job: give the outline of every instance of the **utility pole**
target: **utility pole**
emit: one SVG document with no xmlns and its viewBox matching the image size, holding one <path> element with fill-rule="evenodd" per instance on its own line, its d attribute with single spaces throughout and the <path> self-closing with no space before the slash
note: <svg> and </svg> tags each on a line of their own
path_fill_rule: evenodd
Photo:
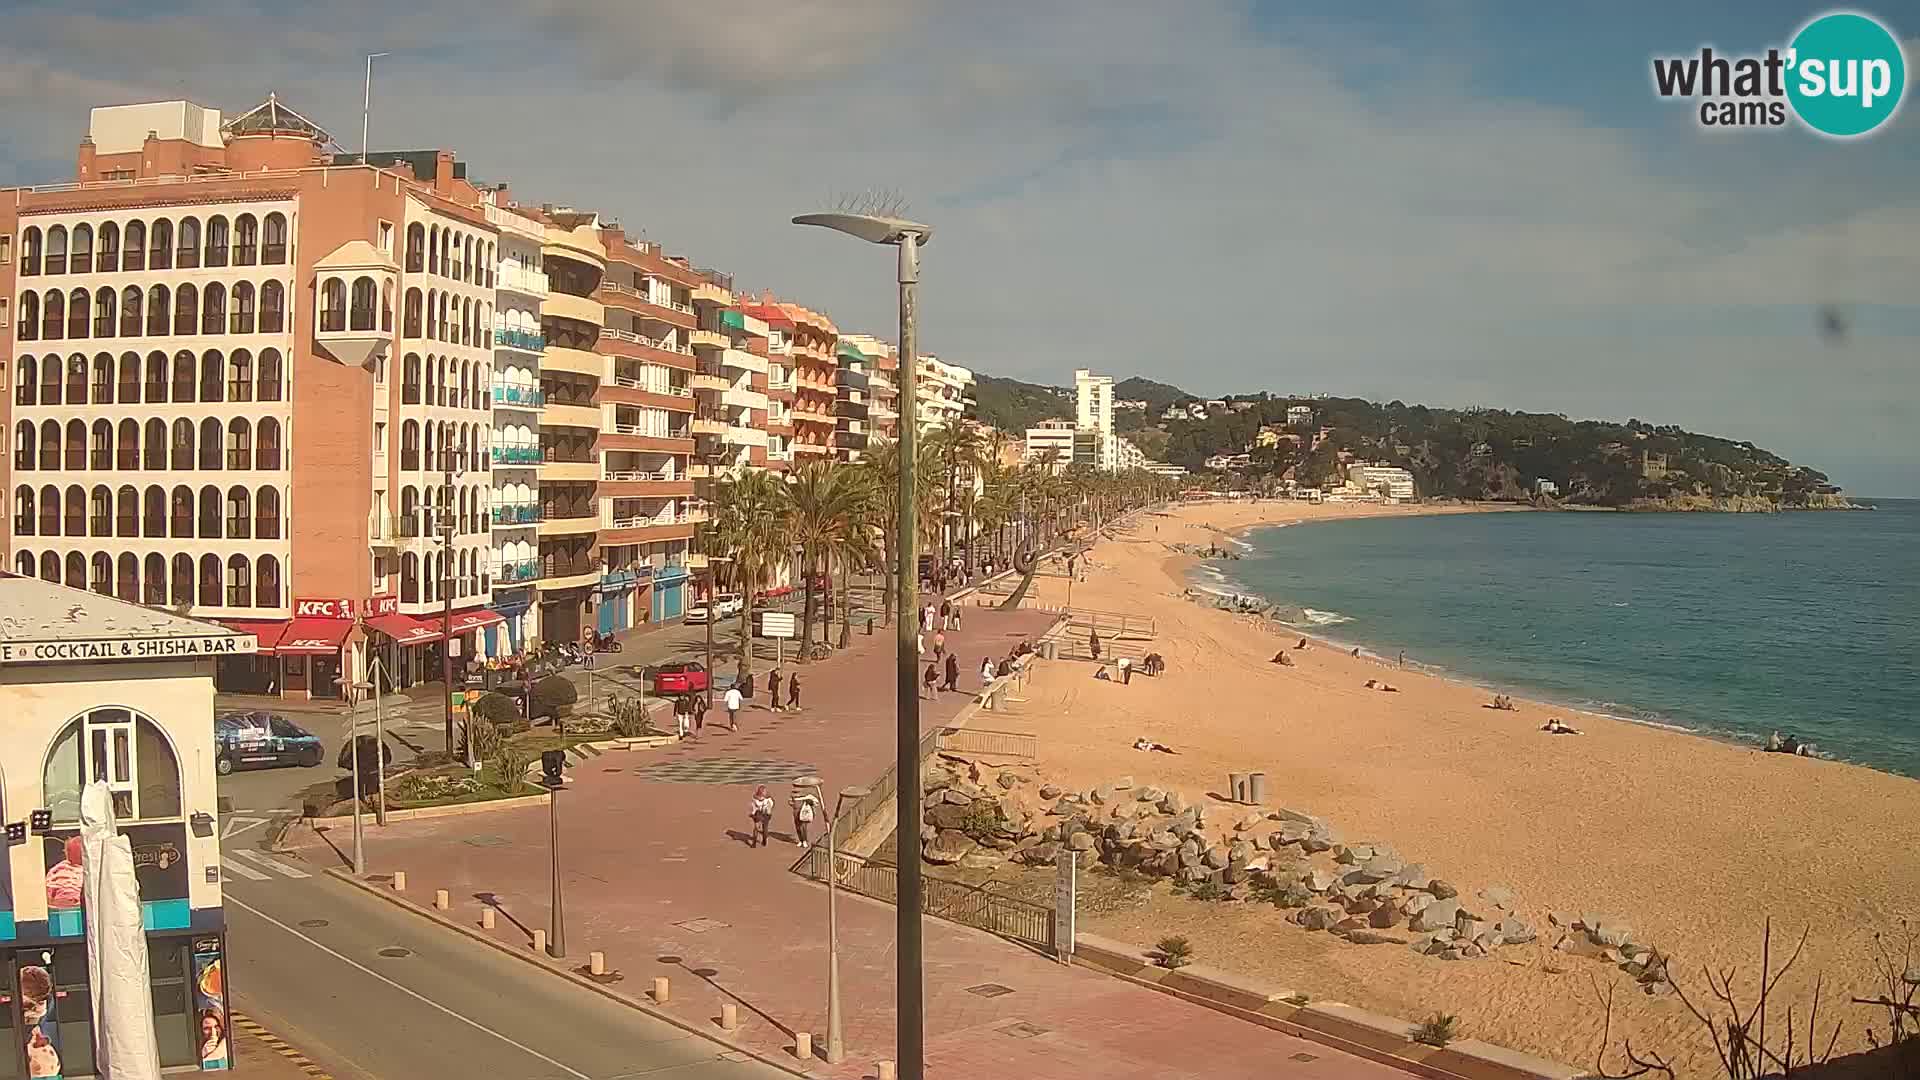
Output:
<svg viewBox="0 0 1920 1080">
<path fill-rule="evenodd" d="M 363 165 L 368 163 L 368 142 L 370 122 L 370 107 L 372 63 L 374 59 L 389 56 L 388 52 L 381 52 L 366 55 L 366 75 L 363 96 L 363 126 L 360 161 Z"/>
<path fill-rule="evenodd" d="M 458 526 L 455 509 L 454 483 L 456 472 L 451 450 L 442 450 L 442 456 L 447 460 L 444 476 L 440 530 L 443 543 L 443 561 L 440 579 L 443 603 L 442 643 L 444 698 L 444 731 L 446 752 L 451 756 L 454 745 L 453 692 L 453 650 L 455 646 L 452 630 L 455 555 L 454 542 Z M 463 739 L 467 764 L 470 770 L 476 768 L 471 741 Z"/>
</svg>

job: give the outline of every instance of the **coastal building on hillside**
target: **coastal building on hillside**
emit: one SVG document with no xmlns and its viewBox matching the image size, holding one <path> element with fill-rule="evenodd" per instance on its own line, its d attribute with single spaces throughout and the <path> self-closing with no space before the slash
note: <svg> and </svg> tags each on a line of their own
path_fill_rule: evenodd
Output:
<svg viewBox="0 0 1920 1080">
<path fill-rule="evenodd" d="M 889 342 L 865 334 L 843 334 L 840 339 L 843 370 L 848 359 L 856 354 L 859 358 L 859 369 L 865 380 L 863 421 L 868 442 L 875 437 L 891 441 L 898 437 L 898 390 L 895 382 L 898 372 L 898 350 Z"/>
<path fill-rule="evenodd" d="M 1172 478 L 1181 478 L 1189 475 L 1189 471 L 1186 467 L 1175 464 L 1148 461 L 1141 467 L 1147 471 L 1158 476 Z"/>
<path fill-rule="evenodd" d="M 1536 490 L 1538 494 L 1551 497 L 1557 497 L 1560 493 L 1559 485 L 1550 479 L 1540 478 L 1536 480 Z"/>
<path fill-rule="evenodd" d="M 1376 494 L 1390 502 L 1409 502 L 1415 499 L 1415 488 L 1412 474 L 1404 468 L 1375 463 L 1354 465 L 1348 468 L 1347 476 L 1350 484 L 1363 493 Z"/>
<path fill-rule="evenodd" d="M 0 819 L 16 823 L 0 865 L 0 940 L 15 971 L 8 984 L 47 1004 L 45 1021 L 29 1029 L 45 1036 L 32 1075 L 92 1075 L 94 1018 L 87 1005 L 103 988 L 92 985 L 91 952 L 113 946 L 88 940 L 96 912 L 83 909 L 82 795 L 96 782 L 104 787 L 115 831 L 129 842 L 153 1008 L 151 1034 L 162 1068 L 221 1070 L 231 1067 L 225 1040 L 209 1045 L 202 1035 L 207 1015 L 231 1029 L 224 975 L 226 946 L 222 891 L 223 865 L 218 819 L 213 717 L 216 667 L 252 655 L 256 638 L 228 628 L 38 579 L 0 574 L 0 713 L 7 717 L 0 745 Z M 5 1052 L 7 1076 L 20 1076 L 17 1040 Z"/>
<path fill-rule="evenodd" d="M 1115 437 L 1115 455 L 1113 467 L 1115 471 L 1129 471 L 1145 467 L 1147 460 L 1145 454 L 1129 440 Z"/>
<path fill-rule="evenodd" d="M 1313 423 L 1314 411 L 1312 407 L 1304 404 L 1296 404 L 1288 407 L 1286 421 L 1289 426 L 1304 427 L 1309 426 Z"/>
</svg>

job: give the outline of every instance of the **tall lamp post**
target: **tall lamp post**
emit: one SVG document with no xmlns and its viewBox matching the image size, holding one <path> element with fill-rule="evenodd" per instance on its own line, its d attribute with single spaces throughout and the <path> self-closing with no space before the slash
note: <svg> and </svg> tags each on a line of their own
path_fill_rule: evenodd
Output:
<svg viewBox="0 0 1920 1080">
<path fill-rule="evenodd" d="M 445 693 L 444 706 L 444 729 L 447 752 L 451 755 L 454 739 L 453 694 L 453 653 L 456 643 L 452 633 L 453 602 L 455 586 L 455 557 L 454 542 L 459 523 L 456 516 L 454 483 L 456 475 L 456 464 L 451 456 L 456 452 L 450 447 L 441 452 L 448 462 L 445 468 L 440 528 L 444 547 L 442 572 L 440 578 L 443 602 L 442 621 L 442 670 Z M 464 754 L 469 771 L 478 771 L 472 741 L 463 734 Z"/>
<path fill-rule="evenodd" d="M 866 787 L 848 786 L 838 793 L 832 814 L 826 823 L 827 860 L 826 881 L 828 902 L 829 948 L 826 1059 L 829 1064 L 838 1064 L 845 1058 L 840 999 L 837 936 L 837 827 L 846 801 L 865 798 L 871 791 Z M 817 807 L 824 809 L 821 794 L 823 782 L 818 776 L 806 776 L 794 780 L 794 786 L 805 789 L 809 793 L 801 797 L 812 799 Z"/>
<path fill-rule="evenodd" d="M 919 693 L 916 677 L 918 620 L 908 614 L 917 608 L 915 592 L 917 572 L 915 489 L 917 450 L 917 320 L 918 248 L 930 240 L 932 227 L 896 217 L 835 211 L 793 217 L 794 224 L 827 227 L 872 243 L 898 246 L 899 353 L 900 359 L 898 542 L 900 561 L 895 587 L 900 618 L 896 625 L 896 778 L 897 820 L 904 823 L 918 820 L 922 795 L 917 750 L 920 738 Z M 923 891 L 920 859 L 911 854 L 898 860 L 896 918 L 897 1061 L 900 1080 L 924 1080 L 924 1043 L 922 919 Z"/>
</svg>

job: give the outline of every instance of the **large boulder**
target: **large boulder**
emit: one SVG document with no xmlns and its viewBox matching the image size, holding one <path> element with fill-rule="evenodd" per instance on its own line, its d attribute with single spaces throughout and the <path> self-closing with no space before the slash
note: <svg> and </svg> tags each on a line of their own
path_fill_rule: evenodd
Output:
<svg viewBox="0 0 1920 1080">
<path fill-rule="evenodd" d="M 1054 841 L 1044 841 L 1021 850 L 1015 857 L 1016 861 L 1035 866 L 1053 865 L 1063 845 Z"/>
<path fill-rule="evenodd" d="M 1409 941 L 1404 935 L 1383 933 L 1375 929 L 1350 929 L 1341 934 L 1350 943 L 1360 945 L 1405 944 Z"/>
<path fill-rule="evenodd" d="M 1042 785 L 1039 791 L 1039 796 L 1042 800 L 1050 802 L 1059 798 L 1063 790 L 1056 785 L 1051 783 L 1047 783 Z"/>
<path fill-rule="evenodd" d="M 1527 944 L 1537 939 L 1537 933 L 1533 927 L 1516 916 L 1510 914 L 1501 919 L 1497 927 L 1500 943 L 1510 945 Z"/>
<path fill-rule="evenodd" d="M 1266 821 L 1267 817 L 1264 811 L 1255 809 L 1246 811 L 1236 817 L 1233 827 L 1235 831 L 1245 832 L 1256 828 Z"/>
<path fill-rule="evenodd" d="M 1451 900 L 1436 900 L 1417 914 L 1409 925 L 1415 932 L 1426 932 L 1444 929 L 1453 930 L 1460 911 L 1458 902 Z"/>
<path fill-rule="evenodd" d="M 1375 929 L 1382 929 L 1389 928 L 1399 925 L 1402 919 L 1402 913 L 1393 905 L 1389 903 L 1382 903 L 1369 913 L 1369 926 Z"/>
<path fill-rule="evenodd" d="M 1334 835 L 1331 831 L 1323 828 L 1315 828 L 1301 842 L 1301 849 L 1309 853 L 1323 852 L 1334 848 L 1336 841 Z"/>
<path fill-rule="evenodd" d="M 1406 865 L 1392 880 L 1394 884 L 1410 889 L 1419 890 L 1426 890 L 1431 880 L 1422 864 L 1412 863 Z"/>
<path fill-rule="evenodd" d="M 1162 789 L 1149 785 L 1136 790 L 1135 797 L 1139 801 L 1151 804 L 1161 803 L 1166 797 L 1167 793 Z"/>
<path fill-rule="evenodd" d="M 1002 789 L 1010 791 L 1020 783 L 1022 779 L 1013 773 L 1007 772 L 1002 772 L 996 777 L 996 782 Z"/>
<path fill-rule="evenodd" d="M 1428 891 L 1437 898 L 1441 900 L 1449 900 L 1457 897 L 1459 892 L 1456 886 L 1444 880 L 1435 878 L 1429 882 Z"/>
<path fill-rule="evenodd" d="M 1332 888 L 1338 879 L 1336 875 L 1330 870 L 1319 868 L 1312 868 L 1302 875 L 1302 883 L 1311 891 L 1317 893 L 1325 893 Z"/>
<path fill-rule="evenodd" d="M 1095 846 L 1095 840 L 1092 834 L 1084 831 L 1076 831 L 1068 838 L 1068 846 L 1075 851 L 1091 851 Z"/>
<path fill-rule="evenodd" d="M 926 812 L 927 821 L 942 830 L 957 830 L 961 828 L 968 816 L 970 807 L 949 803 L 944 803 Z"/>
<path fill-rule="evenodd" d="M 1204 861 L 1207 866 L 1215 870 L 1224 869 L 1230 861 L 1229 849 L 1223 844 L 1214 844 L 1205 851 Z"/>
<path fill-rule="evenodd" d="M 1189 809 L 1189 804 L 1178 791 L 1168 790 L 1160 802 L 1160 808 L 1163 813 L 1177 816 Z"/>
<path fill-rule="evenodd" d="M 1336 846 L 1335 851 L 1335 861 L 1343 865 L 1358 865 L 1372 858 L 1374 853 L 1371 845 L 1365 844 L 1345 844 Z"/>
<path fill-rule="evenodd" d="M 1149 834 L 1148 843 L 1154 850 L 1164 852 L 1177 851 L 1181 845 L 1181 840 L 1169 831 L 1163 830 Z"/>
<path fill-rule="evenodd" d="M 939 865 L 949 865 L 958 862 L 977 848 L 976 842 L 963 833 L 952 830 L 942 830 L 936 837 L 923 845 L 923 857 L 927 862 Z"/>
<path fill-rule="evenodd" d="M 1389 881 L 1401 871 L 1402 865 L 1398 860 L 1384 856 L 1375 856 L 1367 860 L 1348 875 L 1349 879 L 1371 884 Z"/>
<path fill-rule="evenodd" d="M 1411 892 L 1401 899 L 1399 905 L 1403 914 L 1410 918 L 1415 917 L 1436 901 L 1429 893 L 1421 892 Z"/>
<path fill-rule="evenodd" d="M 1334 909 L 1318 906 L 1311 906 L 1300 909 L 1294 916 L 1294 921 L 1308 930 L 1326 930 L 1336 924 L 1342 917 L 1342 913 Z"/>
<path fill-rule="evenodd" d="M 1230 861 L 1244 865 L 1252 859 L 1256 851 L 1254 845 L 1247 840 L 1239 839 L 1231 842 L 1228 846 L 1228 856 Z"/>
<path fill-rule="evenodd" d="M 965 807 L 976 800 L 972 795 L 957 787 L 950 787 L 942 790 L 941 797 L 944 802 Z"/>
</svg>

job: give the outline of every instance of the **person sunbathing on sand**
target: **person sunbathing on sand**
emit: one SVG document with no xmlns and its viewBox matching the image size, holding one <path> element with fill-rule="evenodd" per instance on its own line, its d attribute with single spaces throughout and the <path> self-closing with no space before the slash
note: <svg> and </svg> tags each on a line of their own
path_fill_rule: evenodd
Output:
<svg viewBox="0 0 1920 1080">
<path fill-rule="evenodd" d="M 1133 743 L 1133 749 L 1141 751 L 1160 752 L 1170 754 L 1178 753 L 1165 744 L 1151 741 L 1141 736 Z"/>
<path fill-rule="evenodd" d="M 1307 638 L 1301 637 L 1294 648 L 1297 650 L 1306 650 L 1309 646 Z"/>
<path fill-rule="evenodd" d="M 1361 654 L 1360 648 L 1356 647 L 1351 651 L 1351 656 L 1355 658 L 1359 658 Z"/>
<path fill-rule="evenodd" d="M 1282 666 L 1293 666 L 1294 663 L 1287 652 L 1283 651 L 1276 653 L 1270 662 Z"/>
<path fill-rule="evenodd" d="M 1548 733 L 1559 735 L 1576 735 L 1583 734 L 1578 730 L 1568 725 L 1556 717 L 1548 720 L 1541 730 Z"/>
</svg>

